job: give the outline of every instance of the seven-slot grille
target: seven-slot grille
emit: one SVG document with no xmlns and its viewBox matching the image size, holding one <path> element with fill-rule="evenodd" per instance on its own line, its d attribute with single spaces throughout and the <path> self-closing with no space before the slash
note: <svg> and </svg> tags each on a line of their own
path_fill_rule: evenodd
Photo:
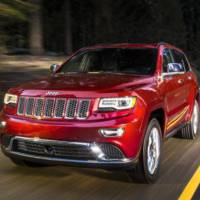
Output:
<svg viewBox="0 0 200 200">
<path fill-rule="evenodd" d="M 62 98 L 45 98 L 29 97 L 21 96 L 18 103 L 17 114 L 20 115 L 29 117 L 44 118 L 52 118 L 79 119 L 85 119 L 88 117 L 89 113 L 90 104 L 90 100 L 86 99 L 82 100 L 69 98 L 70 99 Z"/>
</svg>

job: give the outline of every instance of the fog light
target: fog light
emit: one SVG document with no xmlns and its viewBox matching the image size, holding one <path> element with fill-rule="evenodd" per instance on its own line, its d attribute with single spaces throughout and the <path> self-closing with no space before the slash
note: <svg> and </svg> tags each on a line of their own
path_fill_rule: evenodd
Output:
<svg viewBox="0 0 200 200">
<path fill-rule="evenodd" d="M 101 129 L 100 128 L 99 133 L 105 137 L 119 137 L 123 136 L 124 132 L 124 129 L 122 128 L 118 128 L 114 129 Z"/>
<path fill-rule="evenodd" d="M 92 144 L 90 147 L 91 150 L 95 155 L 96 156 L 101 159 L 103 159 L 105 155 L 104 154 L 101 149 L 97 144 Z"/>
<path fill-rule="evenodd" d="M 5 128 L 6 124 L 6 121 L 1 121 L 0 124 L 0 128 Z"/>
</svg>

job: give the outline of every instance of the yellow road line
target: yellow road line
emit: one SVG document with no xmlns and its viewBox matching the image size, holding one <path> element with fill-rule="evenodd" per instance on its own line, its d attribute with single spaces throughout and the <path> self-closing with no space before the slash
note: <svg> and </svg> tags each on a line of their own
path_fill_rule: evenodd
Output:
<svg viewBox="0 0 200 200">
<path fill-rule="evenodd" d="M 179 198 L 179 200 L 188 200 L 192 199 L 193 196 L 200 183 L 200 166 L 196 171 L 191 179 L 187 185 Z"/>
</svg>

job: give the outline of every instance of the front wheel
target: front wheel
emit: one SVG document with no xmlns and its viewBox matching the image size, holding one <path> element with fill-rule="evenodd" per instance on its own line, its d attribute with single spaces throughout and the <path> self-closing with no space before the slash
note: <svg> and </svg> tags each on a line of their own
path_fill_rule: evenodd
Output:
<svg viewBox="0 0 200 200">
<path fill-rule="evenodd" d="M 152 183 L 156 181 L 159 175 L 160 161 L 161 154 L 162 136 L 162 132 L 160 126 L 160 125 L 157 119 L 153 118 L 149 123 L 145 136 L 139 162 L 134 170 L 132 170 L 128 171 L 128 173 L 133 180 L 138 180 L 141 182 Z"/>
</svg>

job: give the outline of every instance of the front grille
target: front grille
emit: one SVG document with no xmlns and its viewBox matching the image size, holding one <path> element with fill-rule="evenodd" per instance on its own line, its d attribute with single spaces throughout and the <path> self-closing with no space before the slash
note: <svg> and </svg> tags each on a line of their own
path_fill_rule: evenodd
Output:
<svg viewBox="0 0 200 200">
<path fill-rule="evenodd" d="M 32 115 L 34 103 L 34 99 L 32 98 L 28 98 L 26 104 L 25 116 L 26 115 Z"/>
<path fill-rule="evenodd" d="M 86 119 L 89 115 L 90 104 L 90 100 L 86 99 L 82 100 L 78 99 L 56 98 L 41 98 L 29 97 L 21 96 L 19 99 L 17 113 L 19 115 L 23 115 L 27 117 L 46 118 L 55 118 L 76 119 Z"/>
<path fill-rule="evenodd" d="M 78 115 L 78 118 L 83 119 L 87 117 L 88 113 L 89 105 L 89 101 L 85 100 L 81 100 L 80 103 Z"/>
<path fill-rule="evenodd" d="M 65 144 L 67 145 L 53 143 L 55 144 L 38 143 L 31 141 L 19 140 L 15 140 L 14 145 L 14 149 L 12 150 L 22 153 L 26 153 L 36 155 L 51 157 L 69 159 L 74 159 L 89 160 L 93 160 L 95 159 L 94 155 L 90 150 L 88 146 L 77 145 Z"/>
<path fill-rule="evenodd" d="M 68 100 L 66 108 L 66 116 L 65 117 L 69 119 L 74 119 L 76 113 L 77 105 L 77 100 L 75 99 L 71 99 L 69 100 Z"/>
<path fill-rule="evenodd" d="M 18 113 L 17 111 L 18 115 L 23 115 L 24 114 L 25 106 L 25 98 L 24 97 L 20 97 L 19 99 L 18 106 Z"/>
<path fill-rule="evenodd" d="M 54 158 L 70 159 L 83 160 L 98 160 L 97 156 L 90 148 L 90 144 L 88 143 L 84 145 L 83 144 L 66 142 L 56 141 L 51 140 L 51 142 L 50 142 L 43 140 L 37 141 L 18 138 L 15 138 L 12 144 L 12 151 L 15 152 L 23 153 L 33 155 L 37 155 Z M 99 143 L 98 145 L 101 149 L 104 154 L 104 159 L 109 160 L 120 160 L 124 158 L 124 155 L 120 149 L 116 146 L 112 144 L 106 143 Z M 4 143 L 8 146 L 10 139 L 3 139 L 7 141 Z"/>
<path fill-rule="evenodd" d="M 46 99 L 44 112 L 44 116 L 48 118 L 51 118 L 53 113 L 54 105 L 54 99 Z"/>
<path fill-rule="evenodd" d="M 57 99 L 55 109 L 55 117 L 58 118 L 62 118 L 64 113 L 65 103 L 66 102 L 65 99 Z"/>
<path fill-rule="evenodd" d="M 35 111 L 34 109 L 35 112 L 34 113 L 36 117 L 41 117 L 43 113 L 43 111 L 44 99 L 39 98 L 34 101 L 36 101 L 35 106 Z"/>
</svg>

